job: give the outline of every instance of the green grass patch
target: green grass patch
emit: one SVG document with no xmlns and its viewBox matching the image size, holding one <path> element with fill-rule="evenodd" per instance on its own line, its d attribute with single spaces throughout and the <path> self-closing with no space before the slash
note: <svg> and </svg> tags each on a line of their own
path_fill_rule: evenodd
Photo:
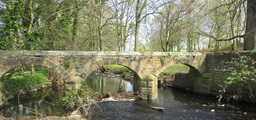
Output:
<svg viewBox="0 0 256 120">
<path fill-rule="evenodd" d="M 34 76 L 30 76 L 32 75 L 30 73 L 26 73 L 17 75 L 13 75 L 10 79 L 6 81 L 5 85 L 6 85 L 5 89 L 11 94 L 14 95 L 18 95 L 20 89 L 21 91 L 21 89 L 25 92 L 26 92 L 32 89 L 36 88 L 40 88 L 43 84 L 52 82 L 46 77 L 46 72 L 42 70 L 43 71 L 36 71 Z"/>
<path fill-rule="evenodd" d="M 111 64 L 109 65 L 105 65 L 104 67 L 107 71 L 111 72 L 115 72 L 114 73 L 116 72 L 121 73 L 133 73 L 131 72 L 133 71 L 128 68 L 124 66 L 115 64 Z"/>
<path fill-rule="evenodd" d="M 105 65 L 104 67 L 111 69 L 115 69 L 126 70 L 128 69 L 129 70 L 127 67 L 120 65 L 114 64 L 110 64 L 112 65 Z"/>
<path fill-rule="evenodd" d="M 182 64 L 175 64 L 177 65 L 173 65 L 165 69 L 162 73 L 166 74 L 171 73 L 189 73 L 189 69 L 191 69 L 187 66 Z"/>
</svg>

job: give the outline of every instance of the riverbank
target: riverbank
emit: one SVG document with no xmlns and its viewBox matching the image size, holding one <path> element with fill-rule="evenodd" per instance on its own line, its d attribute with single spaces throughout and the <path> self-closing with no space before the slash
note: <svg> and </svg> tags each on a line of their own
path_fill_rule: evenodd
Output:
<svg viewBox="0 0 256 120">
<path fill-rule="evenodd" d="M 122 119 L 184 119 L 206 119 L 204 120 L 213 119 L 235 119 L 252 120 L 256 118 L 255 109 L 252 104 L 240 104 L 238 103 L 234 105 L 226 103 L 222 104 L 217 104 L 217 99 L 213 97 L 205 96 L 188 91 L 181 90 L 168 88 L 164 89 L 159 87 L 158 92 L 158 98 L 154 100 L 149 101 L 145 100 L 137 101 L 130 101 L 134 94 L 128 93 L 123 93 L 111 94 L 110 98 L 104 98 L 101 100 L 96 102 L 90 106 L 90 119 L 95 119 L 100 120 L 111 119 L 115 120 Z M 38 120 L 54 120 L 58 119 L 79 120 L 85 120 L 79 111 L 74 111 L 63 117 L 51 115 L 47 116 L 41 115 L 43 116 L 38 115 Z M 160 112 L 151 108 L 145 107 L 146 106 L 158 106 L 164 108 L 164 112 Z M 33 116 L 25 116 L 20 118 L 28 120 L 32 120 L 37 119 Z M 6 119 L 15 120 L 15 118 L 4 118 Z M 124 96 L 116 98 L 115 96 L 124 95 Z M 126 95 L 128 99 L 123 99 Z M 3 118 L 5 117 L 0 117 L 0 119 Z"/>
</svg>

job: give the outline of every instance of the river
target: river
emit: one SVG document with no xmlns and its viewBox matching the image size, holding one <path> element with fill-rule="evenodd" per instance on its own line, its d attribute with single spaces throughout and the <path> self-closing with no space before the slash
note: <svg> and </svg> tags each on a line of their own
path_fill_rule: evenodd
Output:
<svg viewBox="0 0 256 120">
<path fill-rule="evenodd" d="M 154 100 L 148 101 L 147 100 L 131 102 L 125 101 L 105 102 L 101 102 L 91 107 L 92 108 L 90 118 L 93 120 L 189 120 L 252 120 L 256 119 L 256 109 L 255 104 L 245 103 L 241 103 L 233 105 L 229 104 L 217 104 L 217 99 L 213 96 L 207 96 L 198 94 L 188 91 L 170 88 L 158 88 L 158 98 Z M 0 110 L 0 116 L 10 117 L 18 119 L 26 117 L 35 118 L 43 118 L 39 115 L 45 116 L 46 115 L 66 115 L 61 107 L 52 105 L 58 103 L 54 100 L 48 100 L 52 97 L 47 96 L 40 99 L 36 99 L 33 101 L 27 101 L 26 103 L 22 103 L 18 104 L 14 101 L 8 106 Z M 116 89 L 113 92 L 121 88 L 125 91 L 132 91 L 132 84 L 128 81 L 124 81 L 120 75 L 106 74 L 102 76 L 96 75 L 96 77 L 91 76 L 86 81 L 93 81 L 103 86 L 100 87 L 92 82 L 90 83 L 91 87 L 100 91 L 108 92 L 110 88 Z M 165 111 L 158 111 L 144 106 L 154 106 L 163 107 Z M 36 116 L 30 108 L 37 109 L 37 114 Z"/>
<path fill-rule="evenodd" d="M 158 98 L 154 100 L 148 101 L 147 100 L 131 102 L 126 101 L 112 102 L 104 102 L 98 103 L 98 106 L 92 107 L 91 118 L 93 120 L 189 120 L 244 120 L 249 119 L 247 120 L 252 120 L 256 119 L 256 109 L 255 104 L 244 103 L 240 104 L 233 105 L 229 104 L 218 104 L 216 96 L 210 96 L 198 94 L 189 91 L 171 88 L 158 88 Z M 108 84 L 108 89 L 109 87 L 117 89 L 116 87 L 122 78 L 111 74 L 106 74 L 103 78 L 111 84 L 105 83 L 103 84 Z M 163 112 L 152 109 L 144 106 L 156 106 L 165 108 Z M 132 89 L 132 84 L 131 86 L 129 82 L 125 84 L 125 89 Z M 115 84 L 113 83 L 115 80 Z"/>
<path fill-rule="evenodd" d="M 92 119 L 95 120 L 252 120 L 256 119 L 256 115 L 255 106 L 251 106 L 251 104 L 238 105 L 222 104 L 218 105 L 215 97 L 204 96 L 196 94 L 186 91 L 168 88 L 169 89 L 163 89 L 159 88 L 158 91 L 158 99 L 151 101 L 142 101 L 128 102 L 124 101 L 118 102 L 103 102 L 98 104 L 99 107 L 94 106 L 92 112 Z M 151 109 L 144 106 L 144 105 L 155 106 L 159 106 L 164 108 L 163 112 Z"/>
</svg>

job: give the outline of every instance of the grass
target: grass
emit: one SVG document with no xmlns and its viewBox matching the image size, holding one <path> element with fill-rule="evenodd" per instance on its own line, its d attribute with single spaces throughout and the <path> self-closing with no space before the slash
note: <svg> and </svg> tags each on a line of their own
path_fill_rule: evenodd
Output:
<svg viewBox="0 0 256 120">
<path fill-rule="evenodd" d="M 171 73 L 189 73 L 189 69 L 191 69 L 187 66 L 182 64 L 175 64 L 177 65 L 173 65 L 165 69 L 162 73 L 166 74 Z"/>
<path fill-rule="evenodd" d="M 133 73 L 131 72 L 133 71 L 128 68 L 124 66 L 115 64 L 111 64 L 109 65 L 105 65 L 104 67 L 107 71 L 116 72 L 129 73 Z"/>
<path fill-rule="evenodd" d="M 19 90 L 23 90 L 25 92 L 30 91 L 28 90 L 40 88 L 43 84 L 47 83 L 51 83 L 50 82 L 46 76 L 46 75 L 45 71 L 41 70 L 42 71 L 36 71 L 34 76 L 30 76 L 32 75 L 28 72 L 28 73 L 13 75 L 10 79 L 6 81 L 5 85 L 6 85 L 5 89 L 11 94 L 13 95 L 17 95 L 19 92 Z"/>
<path fill-rule="evenodd" d="M 124 66 L 115 64 L 111 64 L 109 65 L 105 65 L 104 67 L 112 69 L 118 69 L 123 70 L 127 70 L 128 68 Z"/>
</svg>

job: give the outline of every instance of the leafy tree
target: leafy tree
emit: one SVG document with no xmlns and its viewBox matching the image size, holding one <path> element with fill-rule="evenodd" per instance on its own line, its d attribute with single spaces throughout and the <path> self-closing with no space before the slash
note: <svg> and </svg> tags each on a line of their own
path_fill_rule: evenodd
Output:
<svg viewBox="0 0 256 120">
<path fill-rule="evenodd" d="M 8 50 L 13 49 L 21 49 L 23 45 L 24 42 L 22 36 L 21 36 L 23 32 L 24 28 L 20 21 L 21 20 L 22 12 L 23 14 L 25 4 L 24 1 L 20 0 L 15 1 L 9 0 L 5 0 L 7 1 L 2 1 L 6 3 L 6 4 L 5 8 L 1 8 L 3 12 L 2 16 L 3 26 L 1 30 L 1 34 L 0 49 Z"/>
<path fill-rule="evenodd" d="M 124 0 L 121 0 L 119 1 L 116 0 L 112 3 L 114 7 L 114 14 L 117 14 L 115 20 L 115 25 L 114 23 L 117 39 L 118 51 L 125 51 L 127 39 L 132 33 L 132 29 L 134 28 L 133 23 L 132 25 L 131 21 L 133 18 L 132 12 L 133 8 L 133 1 L 129 0 L 128 1 Z"/>
<path fill-rule="evenodd" d="M 164 51 L 166 52 L 175 51 L 175 49 L 179 52 L 182 48 L 182 44 L 186 43 L 185 42 L 185 39 L 187 39 L 187 50 L 192 51 L 194 46 L 193 46 L 197 38 L 192 25 L 188 24 L 194 16 L 192 14 L 191 16 L 193 9 L 194 1 L 187 0 L 187 1 L 178 2 L 174 2 L 164 5 L 162 11 L 160 11 L 160 14 L 156 16 L 156 28 L 154 27 L 153 29 L 157 29 L 155 34 L 156 34 L 158 38 L 151 39 L 151 43 L 154 45 L 150 45 L 155 47 L 157 43 L 158 44 L 162 46 L 157 49 L 158 50 Z M 187 35 L 183 34 L 187 32 Z"/>
<path fill-rule="evenodd" d="M 225 1 L 220 0 L 216 0 L 211 2 L 209 2 L 211 3 L 205 6 L 209 6 L 210 9 L 207 9 L 203 16 L 200 18 L 204 18 L 207 19 L 207 16 L 210 20 L 211 25 L 209 26 L 214 28 L 207 28 L 206 26 L 204 31 L 202 28 L 196 27 L 200 34 L 204 36 L 209 37 L 215 40 L 215 50 L 219 50 L 220 42 L 225 41 L 223 42 L 229 41 L 233 41 L 233 45 L 232 49 L 236 51 L 238 40 L 238 38 L 240 38 L 244 37 L 243 31 L 244 31 L 245 22 L 241 19 L 245 14 L 242 13 L 242 11 L 245 11 L 244 7 L 245 0 L 223 0 Z M 206 24 L 209 23 L 207 20 Z"/>
</svg>

